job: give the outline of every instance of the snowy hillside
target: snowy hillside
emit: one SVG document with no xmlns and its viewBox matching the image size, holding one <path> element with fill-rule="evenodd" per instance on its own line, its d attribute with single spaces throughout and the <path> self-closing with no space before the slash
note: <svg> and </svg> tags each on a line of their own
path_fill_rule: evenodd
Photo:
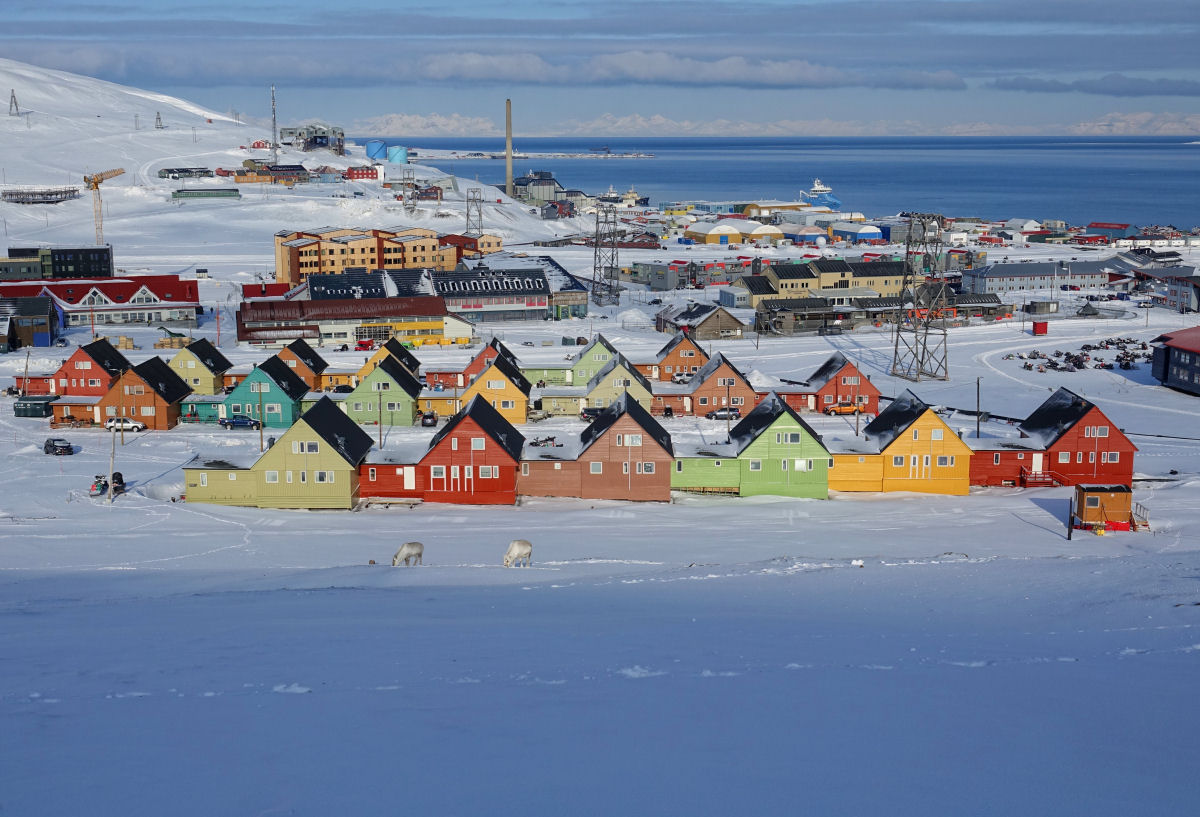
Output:
<svg viewBox="0 0 1200 817">
<path fill-rule="evenodd" d="M 977 489 L 968 497 L 846 493 L 826 501 L 681 495 L 671 504 L 533 498 L 513 507 L 426 506 L 341 512 L 270 511 L 183 503 L 181 466 L 200 452 L 256 456 L 258 434 L 192 426 L 115 438 L 96 429 L 64 430 L 76 454 L 45 456 L 46 421 L 14 416 L 10 396 L 0 400 L 0 812 L 16 815 L 239 814 L 670 815 L 1177 815 L 1195 811 L 1200 723 L 1200 411 L 1195 397 L 1159 388 L 1147 369 L 1038 374 L 1004 357 L 1033 349 L 1073 349 L 1112 335 L 1148 340 L 1195 317 L 1132 309 L 1117 319 L 1052 320 L 1047 338 L 1013 322 L 952 331 L 949 380 L 912 384 L 890 377 L 891 339 L 883 332 L 712 343 L 755 379 L 808 377 L 835 349 L 856 362 L 888 397 L 911 387 L 926 402 L 943 406 L 950 428 L 971 431 L 978 378 L 988 412 L 1023 417 L 1060 385 L 1091 399 L 1137 443 L 1135 498 L 1151 509 L 1151 531 L 1065 537 L 1070 489 Z M 236 366 L 264 357 L 229 340 L 235 286 L 270 271 L 273 232 L 285 228 L 422 223 L 447 231 L 463 228 L 462 201 L 422 209 L 413 218 L 366 184 L 364 200 L 333 198 L 329 189 L 248 192 L 240 202 L 172 204 L 161 166 L 236 164 L 251 154 L 239 147 L 266 134 L 176 100 L 0 59 L 0 91 L 14 87 L 26 116 L 0 118 L 0 162 L 9 185 L 78 183 L 81 173 L 123 166 L 128 173 L 104 185 L 105 231 L 121 267 L 166 272 L 209 267 L 201 298 L 215 308 L 196 333 L 215 341 Z M 562 361 L 561 337 L 600 332 L 634 360 L 654 353 L 667 339 L 646 327 L 646 298 L 628 294 L 608 318 L 506 325 L 497 332 L 528 364 Z M 0 205 L 9 243 L 92 241 L 91 201 L 49 206 Z M 515 244 L 579 225 L 541 223 L 516 203 L 485 206 L 485 225 Z M 676 416 L 663 425 L 681 440 L 718 444 L 726 438 L 724 422 Z M 0 377 L 55 368 L 69 349 L 0 356 Z M 108 470 L 111 457 L 131 488 L 112 505 L 87 497 L 91 476 Z M 532 568 L 503 569 L 500 557 L 515 536 L 534 542 Z M 423 567 L 390 568 L 396 546 L 412 538 L 426 543 Z M 819 434 L 852 436 L 855 417 L 811 417 Z M 463 350 L 419 351 L 427 367 L 463 365 Z M 134 330 L 134 363 L 152 356 L 156 330 Z M 553 251 L 569 269 L 590 269 L 589 250 Z M 385 448 L 413 442 L 420 428 L 385 430 Z M 566 417 L 537 427 L 566 436 L 583 426 Z M 321 351 L 333 365 L 362 364 L 362 354 Z M 984 433 L 1013 435 L 1012 426 L 994 419 Z"/>
</svg>

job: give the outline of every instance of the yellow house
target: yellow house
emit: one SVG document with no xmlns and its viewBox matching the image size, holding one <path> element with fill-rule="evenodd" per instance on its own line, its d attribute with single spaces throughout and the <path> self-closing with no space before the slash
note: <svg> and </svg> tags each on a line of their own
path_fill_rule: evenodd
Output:
<svg viewBox="0 0 1200 817">
<path fill-rule="evenodd" d="M 383 342 L 374 353 L 368 357 L 364 364 L 357 372 L 357 376 L 360 381 L 376 367 L 382 359 L 390 356 L 394 358 L 412 375 L 420 379 L 419 373 L 420 363 L 413 353 L 394 337 Z"/>
<path fill-rule="evenodd" d="M 180 349 L 168 363 L 169 367 L 184 380 L 195 394 L 204 395 L 222 394 L 224 383 L 224 373 L 232 367 L 231 362 L 206 339 L 201 338 Z"/>
<path fill-rule="evenodd" d="M 614 358 L 591 378 L 587 384 L 586 407 L 606 408 L 618 400 L 625 393 L 649 412 L 653 402 L 653 391 L 650 383 L 638 369 L 621 355 L 617 354 Z"/>
<path fill-rule="evenodd" d="M 499 355 L 492 359 L 486 368 L 467 385 L 460 398 L 460 405 L 466 405 L 474 395 L 478 394 L 490 404 L 511 424 L 523 424 L 527 422 L 529 403 L 529 396 L 532 386 L 528 379 L 503 355 Z M 426 401 L 426 392 L 421 395 L 422 402 Z"/>
<path fill-rule="evenodd" d="M 827 440 L 827 446 L 833 455 L 834 466 L 829 475 L 829 488 L 836 491 L 905 492 L 957 495 L 969 494 L 971 450 L 932 409 L 909 391 L 905 391 L 864 428 L 864 439 L 851 441 Z"/>
</svg>

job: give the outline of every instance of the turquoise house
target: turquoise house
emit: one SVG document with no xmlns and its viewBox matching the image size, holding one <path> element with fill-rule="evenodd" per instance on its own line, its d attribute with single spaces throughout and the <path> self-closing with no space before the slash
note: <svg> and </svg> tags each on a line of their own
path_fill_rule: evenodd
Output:
<svg viewBox="0 0 1200 817">
<path fill-rule="evenodd" d="M 250 372 L 225 399 L 220 409 L 220 417 L 243 414 L 260 420 L 265 427 L 290 428 L 301 414 L 301 400 L 309 389 L 305 382 L 277 356 L 272 356 Z"/>
</svg>

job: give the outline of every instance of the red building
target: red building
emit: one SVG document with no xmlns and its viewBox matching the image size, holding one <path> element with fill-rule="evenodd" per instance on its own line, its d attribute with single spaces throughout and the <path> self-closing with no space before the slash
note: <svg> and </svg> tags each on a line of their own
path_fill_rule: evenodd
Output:
<svg viewBox="0 0 1200 817">
<path fill-rule="evenodd" d="M 466 504 L 515 504 L 517 492 L 517 473 L 525 438 L 484 399 L 477 395 L 434 436 L 427 451 L 416 464 L 391 461 L 379 454 L 371 456 L 360 465 L 360 494 L 364 496 L 408 498 L 418 498 L 426 502 Z"/>
<path fill-rule="evenodd" d="M 99 397 L 107 394 L 117 377 L 132 366 L 128 360 L 106 340 L 101 338 L 75 350 L 54 374 L 36 379 L 31 378 L 29 394 L 52 394 Z"/>
<path fill-rule="evenodd" d="M 182 280 L 176 275 L 140 275 L 124 277 L 85 279 L 47 279 L 38 281 L 0 282 L 0 298 L 48 296 L 63 316 L 63 322 L 66 327 L 105 324 L 157 324 L 166 322 L 195 326 L 199 300 L 196 280 Z"/>
<path fill-rule="evenodd" d="M 1024 486 L 1072 485 L 1097 483 L 1131 486 L 1134 456 L 1137 449 L 1124 433 L 1094 404 L 1064 388 L 1060 388 L 1020 424 L 1021 439 L 1007 442 L 999 439 L 993 447 L 980 440 L 971 459 L 970 480 L 972 485 Z"/>
<path fill-rule="evenodd" d="M 444 388 L 464 388 L 479 374 L 485 370 L 498 355 L 505 355 L 516 370 L 520 368 L 517 358 L 498 338 L 493 338 L 491 342 L 480 350 L 462 370 L 427 370 L 424 376 L 427 386 L 433 389 L 440 384 Z"/>
<path fill-rule="evenodd" d="M 343 172 L 343 177 L 348 180 L 378 179 L 378 174 L 377 169 L 373 166 L 357 166 L 348 168 Z"/>
<path fill-rule="evenodd" d="M 626 392 L 602 412 L 581 434 L 577 452 L 552 448 L 536 448 L 521 464 L 517 490 L 521 495 L 652 501 L 669 501 L 671 472 L 674 456 L 670 436 L 657 421 Z"/>
<path fill-rule="evenodd" d="M 788 383 L 757 391 L 756 402 L 765 398 L 772 390 L 793 409 L 800 412 L 827 412 L 836 406 L 857 406 L 861 413 L 873 415 L 878 414 L 880 392 L 856 366 L 840 352 L 836 352 L 802 383 Z"/>
<path fill-rule="evenodd" d="M 742 373 L 721 353 L 717 353 L 698 370 L 686 386 L 665 385 L 655 390 L 652 407 L 655 414 L 663 414 L 668 407 L 675 416 L 694 415 L 703 415 L 710 411 L 725 406 L 737 407 L 743 414 L 748 413 L 756 404 L 758 398 L 754 388 Z"/>
<path fill-rule="evenodd" d="M 692 339 L 682 332 L 677 332 L 672 339 L 659 350 L 653 361 L 634 364 L 638 371 L 648 379 L 665 382 L 670 382 L 677 379 L 677 375 L 681 374 L 689 376 L 699 371 L 709 360 L 708 354 Z"/>
</svg>

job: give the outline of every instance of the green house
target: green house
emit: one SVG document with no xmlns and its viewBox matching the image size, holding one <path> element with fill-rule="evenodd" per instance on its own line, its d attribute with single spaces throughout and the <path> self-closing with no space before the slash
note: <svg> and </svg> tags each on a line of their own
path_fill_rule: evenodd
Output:
<svg viewBox="0 0 1200 817">
<path fill-rule="evenodd" d="M 342 408 L 351 419 L 360 424 L 381 424 L 387 426 L 405 426 L 414 424 L 417 402 L 421 389 L 421 383 L 395 357 L 388 355 L 380 358 L 376 366 L 364 375 L 359 384 L 345 396 Z"/>
<path fill-rule="evenodd" d="M 221 415 L 221 409 L 227 396 L 222 392 L 219 394 L 190 394 L 181 402 L 181 415 L 180 420 L 184 422 L 215 423 Z"/>
<path fill-rule="evenodd" d="M 184 467 L 186 501 L 193 502 L 269 508 L 318 509 L 351 509 L 357 504 L 359 493 L 359 467 L 372 447 L 372 439 L 329 399 L 322 399 L 298 419 L 271 448 L 249 463 L 223 453 L 219 458 L 197 457 Z"/>
<path fill-rule="evenodd" d="M 601 334 L 597 334 L 594 340 L 583 349 L 576 357 L 571 366 L 571 378 L 567 383 L 576 384 L 585 384 L 620 354 L 616 348 Z"/>
<path fill-rule="evenodd" d="M 800 498 L 828 499 L 828 475 L 830 456 L 819 435 L 773 391 L 731 430 L 728 442 L 700 450 L 688 456 L 677 456 L 672 476 L 672 490 L 737 494 L 741 496 L 770 495 Z"/>
<path fill-rule="evenodd" d="M 301 413 L 300 402 L 309 389 L 303 380 L 277 356 L 272 356 L 250 372 L 225 399 L 220 409 L 220 417 L 242 414 L 261 420 L 265 428 L 289 428 Z"/>
<path fill-rule="evenodd" d="M 649 381 L 623 356 L 617 353 L 587 381 L 585 406 L 603 408 L 610 405 L 628 391 L 629 396 L 649 412 L 653 398 L 653 390 Z"/>
</svg>

